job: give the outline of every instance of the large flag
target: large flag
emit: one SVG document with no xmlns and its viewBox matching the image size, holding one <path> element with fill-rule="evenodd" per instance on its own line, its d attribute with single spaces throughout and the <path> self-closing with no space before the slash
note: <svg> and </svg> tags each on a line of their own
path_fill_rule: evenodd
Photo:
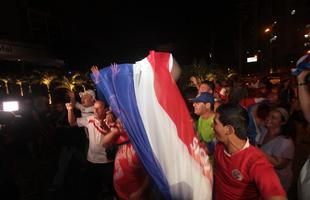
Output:
<svg viewBox="0 0 310 200">
<path fill-rule="evenodd" d="M 173 59 L 171 54 L 151 51 L 147 58 L 132 64 L 110 65 L 112 66 L 100 70 L 100 75 L 98 80 L 92 77 L 97 84 L 97 88 L 105 97 L 114 112 L 124 123 L 130 139 L 136 150 L 140 159 L 148 173 L 166 199 L 199 199 L 208 200 L 212 198 L 212 170 L 207 153 L 199 144 L 194 132 L 193 123 L 185 103 L 175 82 L 170 73 L 173 65 Z"/>
</svg>

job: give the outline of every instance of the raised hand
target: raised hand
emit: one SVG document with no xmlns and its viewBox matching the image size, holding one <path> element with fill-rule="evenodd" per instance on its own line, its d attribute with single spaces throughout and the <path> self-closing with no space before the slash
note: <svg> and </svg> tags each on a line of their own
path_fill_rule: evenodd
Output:
<svg viewBox="0 0 310 200">
<path fill-rule="evenodd" d="M 72 103 L 67 103 L 65 104 L 67 111 L 68 109 L 68 111 L 73 109 L 74 107 Z"/>
<path fill-rule="evenodd" d="M 94 64 L 91 68 L 91 70 L 95 78 L 95 83 L 101 82 L 100 81 L 100 73 L 97 66 L 95 65 Z"/>
<path fill-rule="evenodd" d="M 71 91 L 67 91 L 66 95 L 67 94 L 69 96 L 70 100 L 74 100 L 75 98 L 75 94 Z"/>
</svg>

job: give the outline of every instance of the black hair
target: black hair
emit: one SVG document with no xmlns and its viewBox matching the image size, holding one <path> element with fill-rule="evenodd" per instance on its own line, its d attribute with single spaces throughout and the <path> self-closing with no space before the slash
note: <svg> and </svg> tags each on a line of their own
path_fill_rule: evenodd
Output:
<svg viewBox="0 0 310 200">
<path fill-rule="evenodd" d="M 257 117 L 263 120 L 265 120 L 272 108 L 271 105 L 268 104 L 268 102 L 264 102 L 264 101 L 260 103 L 259 103 L 257 107 Z"/>
<path fill-rule="evenodd" d="M 204 81 L 200 84 L 206 84 L 211 88 L 213 93 L 214 93 L 215 88 L 215 84 L 211 81 Z"/>
<path fill-rule="evenodd" d="M 234 127 L 236 136 L 240 139 L 246 139 L 247 137 L 247 132 L 249 120 L 249 117 L 247 112 L 243 107 L 238 104 L 226 103 L 228 104 L 224 104 L 220 105 L 217 109 L 217 113 L 219 114 L 219 121 L 224 125 L 230 125 Z"/>
<path fill-rule="evenodd" d="M 210 103 L 210 108 L 213 112 L 214 111 L 214 107 L 215 101 L 214 103 L 208 102 L 206 102 L 203 104 Z"/>
</svg>

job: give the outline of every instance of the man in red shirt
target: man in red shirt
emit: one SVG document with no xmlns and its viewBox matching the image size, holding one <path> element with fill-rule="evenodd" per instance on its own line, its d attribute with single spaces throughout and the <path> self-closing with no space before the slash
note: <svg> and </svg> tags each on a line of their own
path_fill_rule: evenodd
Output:
<svg viewBox="0 0 310 200">
<path fill-rule="evenodd" d="M 281 200 L 286 199 L 286 195 L 276 174 L 272 166 L 261 152 L 261 151 L 250 144 L 247 137 L 248 115 L 246 110 L 239 105 L 231 104 L 222 104 L 217 110 L 213 125 L 215 136 L 218 141 L 215 151 L 215 199 L 220 200 L 229 199 L 233 200 L 240 199 L 248 200 L 255 199 Z"/>
</svg>

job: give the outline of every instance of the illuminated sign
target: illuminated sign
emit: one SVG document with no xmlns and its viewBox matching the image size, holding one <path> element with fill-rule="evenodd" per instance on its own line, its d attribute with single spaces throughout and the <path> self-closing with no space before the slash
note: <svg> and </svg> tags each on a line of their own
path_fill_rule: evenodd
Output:
<svg viewBox="0 0 310 200">
<path fill-rule="evenodd" d="M 247 59 L 247 63 L 257 62 L 257 55 L 256 55 L 252 57 L 248 57 Z"/>
</svg>

